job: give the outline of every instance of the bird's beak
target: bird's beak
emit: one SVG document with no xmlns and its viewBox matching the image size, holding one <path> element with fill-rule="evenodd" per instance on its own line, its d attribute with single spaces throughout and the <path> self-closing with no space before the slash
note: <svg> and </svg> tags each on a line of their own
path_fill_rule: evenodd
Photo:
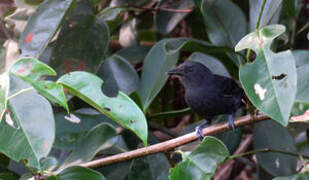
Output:
<svg viewBox="0 0 309 180">
<path fill-rule="evenodd" d="M 181 76 L 183 73 L 183 69 L 177 68 L 170 70 L 166 72 L 168 75 L 176 75 Z"/>
</svg>

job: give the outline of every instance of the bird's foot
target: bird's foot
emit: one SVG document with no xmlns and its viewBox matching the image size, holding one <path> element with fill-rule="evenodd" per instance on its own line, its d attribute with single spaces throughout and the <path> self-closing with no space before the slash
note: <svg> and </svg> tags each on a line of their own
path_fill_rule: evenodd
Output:
<svg viewBox="0 0 309 180">
<path fill-rule="evenodd" d="M 203 135 L 202 128 L 199 126 L 198 125 L 195 129 L 196 135 L 201 142 L 203 140 L 205 136 Z"/>
<path fill-rule="evenodd" d="M 234 132 L 235 129 L 234 118 L 233 114 L 232 114 L 228 116 L 228 124 L 229 128 L 231 128 Z"/>
<path fill-rule="evenodd" d="M 196 135 L 198 138 L 198 139 L 202 141 L 204 138 L 205 137 L 203 133 L 203 128 L 207 126 L 207 125 L 211 122 L 207 120 L 201 124 L 197 126 L 196 127 L 195 129 Z"/>
</svg>

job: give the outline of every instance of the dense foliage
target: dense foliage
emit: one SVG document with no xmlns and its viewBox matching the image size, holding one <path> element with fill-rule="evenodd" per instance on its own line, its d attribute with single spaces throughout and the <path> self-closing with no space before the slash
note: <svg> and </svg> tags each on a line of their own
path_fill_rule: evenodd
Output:
<svg viewBox="0 0 309 180">
<path fill-rule="evenodd" d="M 15 179 L 81 180 L 122 179 L 160 180 L 223 179 L 305 179 L 309 177 L 308 167 L 309 151 L 308 111 L 309 103 L 309 2 L 304 0 L 169 0 L 154 1 L 148 0 L 17 0 L 1 0 L 0 5 L 0 147 L 0 179 L 10 180 Z M 237 118 L 247 115 L 246 126 L 239 126 L 233 131 L 221 128 L 212 136 L 207 136 L 204 140 L 191 143 L 181 142 L 190 136 L 181 136 L 193 131 L 195 126 L 203 121 L 186 106 L 183 95 L 184 91 L 179 79 L 167 76 L 166 72 L 185 60 L 203 62 L 213 73 L 236 79 L 244 90 L 247 97 L 245 107 L 237 112 Z M 151 156 L 153 145 L 173 138 L 170 144 L 179 143 L 172 147 L 158 146 L 156 153 Z M 226 123 L 227 115 L 219 115 L 212 124 Z M 121 153 L 125 155 L 116 162 L 107 159 Z M 259 115 L 267 115 L 266 120 L 253 121 Z M 139 156 L 129 157 L 131 152 L 141 152 Z M 105 164 L 99 163 L 93 159 L 103 160 Z"/>
</svg>

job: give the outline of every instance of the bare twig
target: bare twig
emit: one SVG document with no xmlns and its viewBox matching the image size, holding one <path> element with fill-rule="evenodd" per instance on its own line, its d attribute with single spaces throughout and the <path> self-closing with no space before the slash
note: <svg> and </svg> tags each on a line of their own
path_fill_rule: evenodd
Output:
<svg viewBox="0 0 309 180">
<path fill-rule="evenodd" d="M 145 147 L 128 152 L 115 155 L 104 158 L 91 161 L 87 163 L 81 164 L 82 165 L 80 166 L 93 168 L 124 161 L 132 159 L 139 157 L 148 155 L 161 152 L 165 152 L 174 148 L 191 142 L 197 140 L 196 132 L 192 132 L 183 136 L 160 143 L 150 146 L 146 148 Z M 254 123 L 260 121 L 262 121 L 269 118 L 265 115 L 259 115 L 255 116 L 247 115 L 237 119 L 235 122 L 235 126 L 237 127 Z M 203 134 L 206 135 L 216 134 L 225 131 L 229 130 L 227 123 L 223 123 L 225 124 L 219 124 L 213 125 L 204 129 L 203 130 Z"/>
</svg>

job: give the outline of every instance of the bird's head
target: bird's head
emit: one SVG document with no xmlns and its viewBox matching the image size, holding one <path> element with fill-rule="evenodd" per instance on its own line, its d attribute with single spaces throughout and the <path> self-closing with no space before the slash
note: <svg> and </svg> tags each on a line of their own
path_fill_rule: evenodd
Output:
<svg viewBox="0 0 309 180">
<path fill-rule="evenodd" d="M 168 75 L 174 75 L 179 76 L 185 87 L 192 86 L 199 86 L 201 83 L 212 79 L 213 75 L 211 71 L 205 66 L 201 63 L 193 61 L 186 61 L 177 67 L 167 72 Z"/>
</svg>

